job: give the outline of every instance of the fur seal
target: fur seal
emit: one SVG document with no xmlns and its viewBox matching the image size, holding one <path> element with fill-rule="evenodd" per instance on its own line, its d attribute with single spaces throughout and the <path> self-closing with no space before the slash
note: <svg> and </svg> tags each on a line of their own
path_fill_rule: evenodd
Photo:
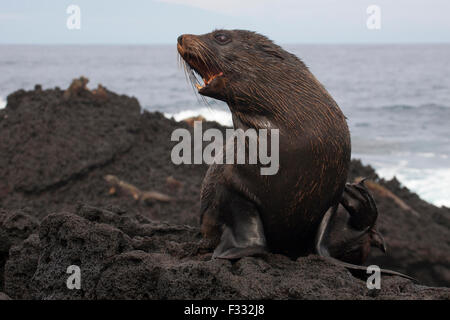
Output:
<svg viewBox="0 0 450 320">
<path fill-rule="evenodd" d="M 211 240 L 215 249 L 212 257 L 230 259 L 272 251 L 295 257 L 315 252 L 328 257 L 333 256 L 349 260 L 347 264 L 363 262 L 371 245 L 381 246 L 374 235 L 375 227 L 372 198 L 358 187 L 346 184 L 351 152 L 350 135 L 345 116 L 331 96 L 299 58 L 283 49 L 264 36 L 251 31 L 239 30 L 216 30 L 210 33 L 201 35 L 184 34 L 178 38 L 177 50 L 186 64 L 188 72 L 201 95 L 224 101 L 228 104 L 232 116 L 234 129 L 279 129 L 279 169 L 276 175 L 260 175 L 260 165 L 238 164 L 214 164 L 209 167 L 203 182 L 201 193 L 201 229 L 205 238 Z M 342 226 L 348 224 L 353 227 L 342 233 L 338 239 L 331 238 Z M 352 210 L 365 218 L 358 218 L 353 214 L 343 220 L 337 219 Z M 195 74 L 203 78 L 204 84 L 197 80 Z M 356 187 L 359 196 L 353 195 Z M 355 221 L 363 223 L 355 227 Z"/>
</svg>

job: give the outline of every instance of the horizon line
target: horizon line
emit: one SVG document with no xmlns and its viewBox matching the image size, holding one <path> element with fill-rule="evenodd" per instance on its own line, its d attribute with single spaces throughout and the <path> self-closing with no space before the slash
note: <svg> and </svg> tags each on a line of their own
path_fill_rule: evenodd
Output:
<svg viewBox="0 0 450 320">
<path fill-rule="evenodd" d="M 84 43 L 54 43 L 50 42 L 46 43 L 1 43 L 0 41 L 0 46 L 66 46 L 167 46 L 176 45 L 176 41 L 172 42 L 150 43 Z M 449 45 L 450 41 L 437 42 L 433 41 L 428 41 L 426 42 L 285 42 L 275 43 L 282 46 L 285 45 Z"/>
</svg>

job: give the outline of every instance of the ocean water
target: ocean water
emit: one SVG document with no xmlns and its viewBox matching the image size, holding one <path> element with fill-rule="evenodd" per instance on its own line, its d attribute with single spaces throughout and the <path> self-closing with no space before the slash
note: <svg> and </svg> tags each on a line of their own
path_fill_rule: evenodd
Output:
<svg viewBox="0 0 450 320">
<path fill-rule="evenodd" d="M 450 206 L 450 45 L 288 45 L 284 47 L 300 57 L 333 96 L 347 117 L 352 135 L 353 157 L 362 159 L 363 163 L 372 165 L 382 177 L 389 179 L 395 176 L 406 186 L 434 204 Z M 150 111 L 157 110 L 178 119 L 201 114 L 207 118 L 227 125 L 231 124 L 231 116 L 225 104 L 210 100 L 207 105 L 197 96 L 187 82 L 183 71 L 178 65 L 175 45 L 169 46 L 0 46 L 0 108 L 4 107 L 7 95 L 18 89 L 32 89 L 35 84 L 41 84 L 44 88 L 67 87 L 73 78 L 83 75 L 90 79 L 89 87 L 94 88 L 99 83 L 116 92 L 137 97 L 142 107 Z"/>
</svg>

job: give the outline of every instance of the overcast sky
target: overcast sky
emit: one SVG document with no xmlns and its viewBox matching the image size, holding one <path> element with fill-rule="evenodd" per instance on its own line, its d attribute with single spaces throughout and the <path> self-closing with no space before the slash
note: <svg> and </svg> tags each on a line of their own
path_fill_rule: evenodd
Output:
<svg viewBox="0 0 450 320">
<path fill-rule="evenodd" d="M 216 28 L 249 29 L 263 33 L 279 43 L 399 43 L 450 42 L 450 0 L 272 0 L 153 0 L 13 0 L 0 0 L 0 43 L 55 44 L 81 43 L 85 44 L 165 44 L 174 43 L 178 35 L 185 33 L 206 33 Z M 78 5 L 81 11 L 81 30 L 69 30 L 65 24 L 69 16 L 66 12 L 67 7 L 72 4 Z M 366 23 L 369 16 L 366 12 L 367 6 L 375 4 L 381 9 L 381 30 L 368 30 Z"/>
</svg>

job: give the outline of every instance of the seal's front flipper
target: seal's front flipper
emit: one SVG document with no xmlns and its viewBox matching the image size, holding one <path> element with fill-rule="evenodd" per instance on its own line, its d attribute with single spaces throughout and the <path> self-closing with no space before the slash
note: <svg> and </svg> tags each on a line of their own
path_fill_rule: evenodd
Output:
<svg viewBox="0 0 450 320">
<path fill-rule="evenodd" d="M 253 203 L 239 195 L 234 195 L 230 200 L 229 204 L 225 208 L 227 212 L 224 216 L 226 220 L 223 226 L 223 232 L 219 244 L 214 251 L 213 258 L 232 259 L 237 259 L 242 257 L 249 256 L 266 252 L 266 240 L 264 234 L 263 225 L 258 211 L 256 207 Z"/>
<path fill-rule="evenodd" d="M 254 239 L 246 238 L 242 238 L 242 235 L 239 234 L 235 235 L 235 233 L 232 229 L 227 226 L 225 226 L 220 243 L 214 251 L 213 258 L 230 259 L 238 259 L 246 256 L 250 256 L 265 253 L 266 251 L 265 243 L 260 240 L 264 240 L 260 238 L 255 242 Z"/>
</svg>

